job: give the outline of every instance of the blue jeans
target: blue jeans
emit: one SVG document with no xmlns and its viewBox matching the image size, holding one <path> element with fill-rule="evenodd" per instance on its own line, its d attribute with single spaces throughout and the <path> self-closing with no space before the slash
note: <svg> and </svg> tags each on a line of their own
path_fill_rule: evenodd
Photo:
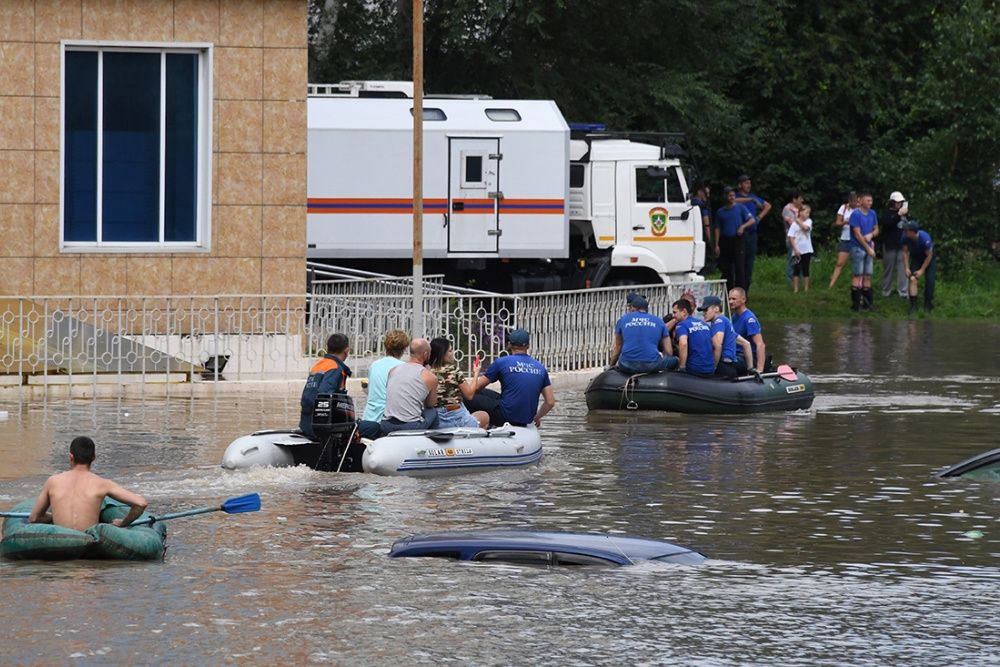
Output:
<svg viewBox="0 0 1000 667">
<path fill-rule="evenodd" d="M 473 417 L 466 407 L 463 405 L 455 410 L 449 410 L 443 407 L 436 408 L 437 421 L 436 428 L 446 428 L 469 427 L 475 428 L 479 426 L 477 419 Z"/>
<path fill-rule="evenodd" d="M 852 274 L 855 276 L 870 276 L 873 274 L 874 258 L 867 253 L 863 248 L 853 245 L 850 251 L 850 256 L 852 268 Z"/>
<path fill-rule="evenodd" d="M 630 362 L 624 363 L 619 361 L 617 365 L 622 372 L 632 375 L 644 373 L 649 373 L 658 372 L 664 370 L 675 370 L 679 365 L 679 360 L 673 356 L 663 355 L 659 359 L 647 362 Z"/>
<path fill-rule="evenodd" d="M 437 408 L 424 408 L 422 412 L 422 416 L 420 420 L 411 422 L 403 422 L 393 418 L 383 419 L 380 423 L 380 428 L 383 435 L 402 430 L 426 430 L 434 427 L 437 420 Z"/>
</svg>

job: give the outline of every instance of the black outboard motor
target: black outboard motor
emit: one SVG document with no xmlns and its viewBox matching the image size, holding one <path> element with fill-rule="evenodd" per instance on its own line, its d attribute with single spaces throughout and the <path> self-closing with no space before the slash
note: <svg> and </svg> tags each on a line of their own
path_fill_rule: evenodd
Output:
<svg viewBox="0 0 1000 667">
<path fill-rule="evenodd" d="M 303 464 L 320 471 L 362 472 L 362 455 L 365 450 L 358 433 L 354 404 L 352 399 L 346 394 L 321 394 L 317 396 L 313 412 L 312 427 L 318 444 L 291 448 L 296 465 Z"/>
</svg>

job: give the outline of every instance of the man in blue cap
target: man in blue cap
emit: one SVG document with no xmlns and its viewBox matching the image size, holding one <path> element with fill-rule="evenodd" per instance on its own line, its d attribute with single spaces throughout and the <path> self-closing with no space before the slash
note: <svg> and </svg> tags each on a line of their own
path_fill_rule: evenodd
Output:
<svg viewBox="0 0 1000 667">
<path fill-rule="evenodd" d="M 502 389 L 499 408 L 500 423 L 492 424 L 498 426 L 508 423 L 513 426 L 526 426 L 532 423 L 538 428 L 542 418 L 555 406 L 556 401 L 547 370 L 542 364 L 530 356 L 527 351 L 530 341 L 530 334 L 525 329 L 514 329 L 508 336 L 509 355 L 497 358 L 481 376 L 478 364 L 474 365 L 473 379 L 477 392 L 494 382 L 499 381 Z M 538 405 L 540 395 L 544 400 L 542 406 Z"/>
<path fill-rule="evenodd" d="M 631 375 L 677 369 L 678 361 L 673 355 L 669 331 L 662 318 L 647 312 L 648 302 L 644 296 L 631 293 L 627 297 L 628 311 L 616 323 L 614 341 L 610 356 L 610 364 L 617 367 L 623 372 Z"/>
<path fill-rule="evenodd" d="M 933 309 L 933 301 L 936 278 L 936 260 L 931 237 L 926 231 L 921 230 L 916 220 L 912 220 L 905 224 L 901 239 L 904 261 L 905 273 L 908 280 L 908 291 L 910 304 L 909 313 L 912 317 L 917 311 L 918 282 L 921 277 L 925 277 L 924 295 L 924 309 L 926 313 Z"/>
<path fill-rule="evenodd" d="M 736 347 L 738 345 L 742 348 L 744 359 L 752 359 L 751 347 L 748 341 L 736 333 L 730 320 L 722 312 L 723 307 L 721 298 L 710 295 L 704 298 L 698 310 L 704 313 L 704 319 L 710 326 L 712 349 L 712 359 L 715 375 L 731 378 L 737 378 L 740 374 L 737 360 Z"/>
</svg>

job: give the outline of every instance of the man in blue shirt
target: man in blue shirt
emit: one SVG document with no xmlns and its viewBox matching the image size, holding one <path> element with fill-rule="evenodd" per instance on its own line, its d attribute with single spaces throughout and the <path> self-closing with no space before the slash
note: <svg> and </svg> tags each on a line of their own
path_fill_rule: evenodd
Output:
<svg viewBox="0 0 1000 667">
<path fill-rule="evenodd" d="M 741 373 L 753 368 L 759 373 L 763 373 L 766 366 L 766 347 L 762 336 L 760 323 L 756 316 L 746 305 L 747 300 L 745 291 L 739 287 L 729 291 L 728 299 L 732 316 L 732 324 L 737 334 L 751 343 L 754 356 L 750 359 L 740 354 L 741 350 L 737 351 L 738 362 Z"/>
<path fill-rule="evenodd" d="M 745 245 L 742 237 L 747 229 L 756 221 L 746 206 L 736 203 L 736 191 L 728 186 L 724 191 L 726 205 L 718 209 L 715 216 L 716 225 L 715 232 L 715 252 L 719 259 L 719 267 L 727 284 L 727 290 L 738 286 L 746 288 L 745 267 Z"/>
<path fill-rule="evenodd" d="M 909 315 L 916 314 L 917 306 L 918 280 L 922 277 L 926 277 L 924 289 L 924 309 L 926 313 L 933 309 L 933 300 L 936 277 L 936 258 L 931 237 L 926 231 L 920 230 L 917 220 L 911 220 L 905 226 L 901 239 L 906 275 L 908 279 L 908 291 L 910 304 Z"/>
<path fill-rule="evenodd" d="M 555 405 L 556 401 L 547 370 L 542 364 L 527 354 L 530 338 L 529 333 L 522 329 L 514 329 L 508 337 L 509 355 L 497 358 L 480 377 L 478 366 L 475 365 L 473 378 L 477 392 L 494 382 L 500 381 L 502 390 L 500 401 L 500 416 L 503 421 L 513 426 L 526 426 L 531 423 L 540 427 L 540 421 Z M 544 403 L 538 407 L 539 396 L 544 397 Z M 502 426 L 503 422 L 493 425 Z"/>
<path fill-rule="evenodd" d="M 710 325 L 702 320 L 695 319 L 692 315 L 693 307 L 691 303 L 685 299 L 678 299 L 672 306 L 673 317 L 678 321 L 675 330 L 678 342 L 678 351 L 680 370 L 696 375 L 709 376 L 714 374 L 716 365 L 713 355 Z"/>
<path fill-rule="evenodd" d="M 879 233 L 876 213 L 871 210 L 873 198 L 869 192 L 862 192 L 859 197 L 860 205 L 851 215 L 849 222 L 851 237 L 850 254 L 852 265 L 852 311 L 875 310 L 871 283 L 875 256 L 874 239 Z"/>
<path fill-rule="evenodd" d="M 745 253 L 745 284 L 741 285 L 748 293 L 752 282 L 753 270 L 757 253 L 758 225 L 768 214 L 772 208 L 771 204 L 756 194 L 752 192 L 752 181 L 750 175 L 744 174 L 737 178 L 737 188 L 736 203 L 745 206 L 754 218 L 754 223 L 749 227 L 744 235 Z"/>
<path fill-rule="evenodd" d="M 615 328 L 614 341 L 610 356 L 611 366 L 617 365 L 622 372 L 632 375 L 674 369 L 679 365 L 676 357 L 672 356 L 672 348 L 669 332 L 663 320 L 657 316 L 647 312 L 648 302 L 644 296 L 636 294 L 629 294 L 628 311 L 618 321 Z"/>
<path fill-rule="evenodd" d="M 709 295 L 704 298 L 698 310 L 704 313 L 704 321 L 710 324 L 713 360 L 715 364 L 714 371 L 715 375 L 731 378 L 737 378 L 740 374 L 737 363 L 736 347 L 738 343 L 742 349 L 745 358 L 749 358 L 753 355 L 748 341 L 737 335 L 730 320 L 722 312 L 722 300 L 718 297 Z"/>
</svg>

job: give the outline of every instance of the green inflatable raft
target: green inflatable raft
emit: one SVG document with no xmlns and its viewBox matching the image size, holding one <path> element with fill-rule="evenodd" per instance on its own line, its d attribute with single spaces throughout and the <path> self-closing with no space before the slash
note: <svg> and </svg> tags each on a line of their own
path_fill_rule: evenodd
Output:
<svg viewBox="0 0 1000 667">
<path fill-rule="evenodd" d="M 33 524 L 22 518 L 8 518 L 4 520 L 0 548 L 0 556 L 9 559 L 27 559 L 60 560 L 88 558 L 96 559 L 151 560 L 162 558 L 166 536 L 166 525 L 159 521 L 151 525 L 133 526 L 123 528 L 112 525 L 112 520 L 126 517 L 129 507 L 107 497 L 102 506 L 99 523 L 83 531 L 47 524 Z M 13 512 L 30 512 L 34 501 L 26 500 L 15 506 Z M 145 512 L 140 518 L 149 518 Z"/>
</svg>

